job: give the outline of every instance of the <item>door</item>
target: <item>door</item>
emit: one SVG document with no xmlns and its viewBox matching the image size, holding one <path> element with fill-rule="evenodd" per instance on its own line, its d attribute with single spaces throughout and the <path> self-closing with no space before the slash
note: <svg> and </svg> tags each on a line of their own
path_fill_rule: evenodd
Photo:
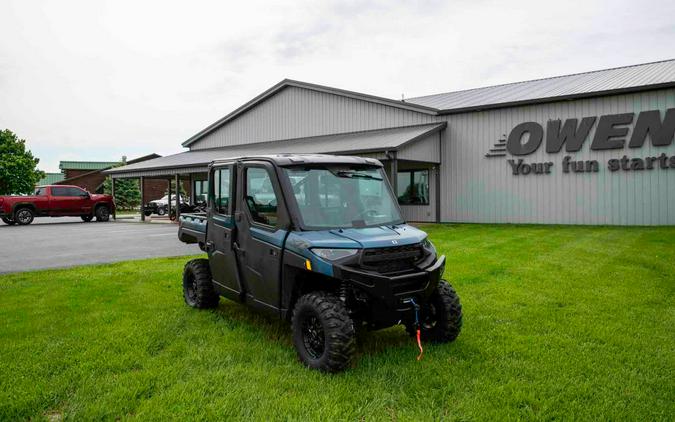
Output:
<svg viewBox="0 0 675 422">
<path fill-rule="evenodd" d="M 211 170 L 209 199 L 211 203 L 209 210 L 206 250 L 209 255 L 209 262 L 213 280 L 222 295 L 237 300 L 241 300 L 240 294 L 243 290 L 240 284 L 235 255 L 233 249 L 233 237 L 235 228 L 232 216 L 233 208 L 233 194 L 234 178 L 233 165 L 215 167 Z"/>
<path fill-rule="evenodd" d="M 70 198 L 69 205 L 69 213 L 77 215 L 86 214 L 92 214 L 92 202 L 89 193 L 83 189 L 76 187 L 69 187 Z"/>
<path fill-rule="evenodd" d="M 91 208 L 90 206 L 83 211 L 83 210 L 89 201 L 88 194 L 83 190 L 78 188 L 65 186 L 54 186 L 50 188 L 51 190 L 52 200 L 50 204 L 51 211 L 49 215 L 77 215 L 91 212 Z"/>
<path fill-rule="evenodd" d="M 237 206 L 235 213 L 235 222 L 237 229 L 235 248 L 243 279 L 247 289 L 247 299 L 262 309 L 277 311 L 280 305 L 281 269 L 281 254 L 287 234 L 288 216 L 274 168 L 270 163 L 252 163 L 238 165 Z"/>
</svg>

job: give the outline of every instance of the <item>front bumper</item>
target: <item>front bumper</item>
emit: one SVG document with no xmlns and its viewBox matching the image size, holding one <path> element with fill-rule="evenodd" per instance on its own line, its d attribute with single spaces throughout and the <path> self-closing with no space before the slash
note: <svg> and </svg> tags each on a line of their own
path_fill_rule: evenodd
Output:
<svg viewBox="0 0 675 422">
<path fill-rule="evenodd" d="M 369 296 L 371 304 L 369 320 L 377 327 L 391 326 L 410 317 L 413 309 L 410 301 L 411 297 L 419 304 L 425 303 L 440 282 L 445 266 L 445 256 L 440 256 L 427 267 L 421 268 L 417 271 L 400 275 L 388 276 L 341 265 L 334 265 L 333 270 L 336 278 L 350 282 Z"/>
</svg>

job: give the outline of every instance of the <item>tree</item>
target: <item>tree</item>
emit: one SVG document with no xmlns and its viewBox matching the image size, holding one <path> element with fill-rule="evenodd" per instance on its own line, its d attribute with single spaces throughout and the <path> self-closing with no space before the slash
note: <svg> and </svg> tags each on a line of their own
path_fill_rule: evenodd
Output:
<svg viewBox="0 0 675 422">
<path fill-rule="evenodd" d="M 139 181 L 136 179 L 117 179 L 115 183 L 115 201 L 118 209 L 129 210 L 134 209 L 140 205 L 141 197 L 139 185 Z M 112 194 L 112 180 L 109 175 L 104 182 L 104 193 L 108 194 Z M 122 163 L 117 163 L 114 167 L 125 165 Z"/>
<path fill-rule="evenodd" d="M 45 176 L 45 173 L 37 169 L 39 159 L 34 157 L 30 150 L 26 150 L 25 140 L 18 138 L 12 131 L 5 129 L 0 132 L 0 195 L 21 194 L 28 194 L 33 192 L 38 181 Z"/>
</svg>

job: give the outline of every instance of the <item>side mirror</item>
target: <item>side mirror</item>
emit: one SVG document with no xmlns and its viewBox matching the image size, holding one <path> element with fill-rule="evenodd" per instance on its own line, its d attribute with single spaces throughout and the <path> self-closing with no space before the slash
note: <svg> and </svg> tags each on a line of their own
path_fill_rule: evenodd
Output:
<svg viewBox="0 0 675 422">
<path fill-rule="evenodd" d="M 90 194 L 87 192 L 85 192 L 80 195 L 83 198 L 90 198 Z"/>
</svg>

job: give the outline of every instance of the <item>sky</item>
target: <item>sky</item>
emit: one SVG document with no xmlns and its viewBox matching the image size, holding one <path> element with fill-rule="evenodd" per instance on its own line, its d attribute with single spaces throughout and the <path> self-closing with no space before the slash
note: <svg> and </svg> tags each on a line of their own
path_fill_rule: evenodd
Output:
<svg viewBox="0 0 675 422">
<path fill-rule="evenodd" d="M 396 99 L 445 92 L 675 58 L 675 1 L 463 1 L 411 0 L 367 1 L 363 0 L 263 2 L 255 1 L 51 1 L 1 0 L 0 5 L 0 128 L 13 130 L 41 160 L 39 169 L 56 172 L 60 160 L 112 161 L 155 153 L 163 155 L 182 152 L 181 142 L 285 78 L 294 79 Z"/>
</svg>

